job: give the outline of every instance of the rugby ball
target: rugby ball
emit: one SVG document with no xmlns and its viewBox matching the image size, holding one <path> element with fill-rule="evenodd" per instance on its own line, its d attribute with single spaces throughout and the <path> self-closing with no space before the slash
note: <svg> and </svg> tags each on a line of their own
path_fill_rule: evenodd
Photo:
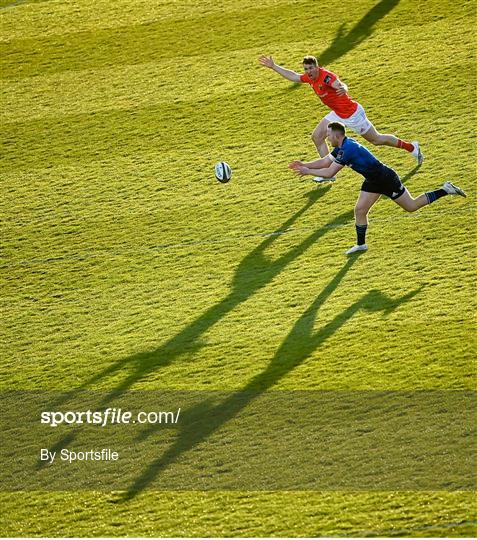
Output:
<svg viewBox="0 0 477 540">
<path fill-rule="evenodd" d="M 222 161 L 222 162 L 217 163 L 215 166 L 215 176 L 218 181 L 222 183 L 226 183 L 231 180 L 232 172 L 231 168 L 228 163 Z"/>
</svg>

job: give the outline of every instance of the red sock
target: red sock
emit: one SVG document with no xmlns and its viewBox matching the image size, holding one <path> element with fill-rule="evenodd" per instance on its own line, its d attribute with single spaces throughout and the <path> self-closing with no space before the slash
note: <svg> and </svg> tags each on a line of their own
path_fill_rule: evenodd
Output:
<svg viewBox="0 0 477 540">
<path fill-rule="evenodd" d="M 400 148 L 402 148 L 409 152 L 411 152 L 414 150 L 414 146 L 411 143 L 398 139 L 398 143 L 397 147 Z"/>
</svg>

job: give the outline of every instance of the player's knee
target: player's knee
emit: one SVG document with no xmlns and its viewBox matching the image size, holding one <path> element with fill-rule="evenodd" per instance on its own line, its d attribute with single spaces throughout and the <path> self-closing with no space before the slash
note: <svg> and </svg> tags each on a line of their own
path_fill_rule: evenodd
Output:
<svg viewBox="0 0 477 540">
<path fill-rule="evenodd" d="M 367 205 L 357 204 L 356 204 L 354 209 L 354 213 L 356 218 L 363 218 L 367 216 L 369 209 Z"/>
<path fill-rule="evenodd" d="M 311 139 L 312 139 L 314 143 L 322 144 L 325 140 L 326 134 L 324 134 L 319 130 L 314 130 L 311 135 Z"/>
</svg>

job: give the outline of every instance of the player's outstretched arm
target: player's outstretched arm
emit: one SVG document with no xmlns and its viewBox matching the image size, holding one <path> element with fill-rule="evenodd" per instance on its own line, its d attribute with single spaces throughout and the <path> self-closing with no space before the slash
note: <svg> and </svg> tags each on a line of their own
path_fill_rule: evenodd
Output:
<svg viewBox="0 0 477 540">
<path fill-rule="evenodd" d="M 294 170 L 295 174 L 299 176 L 303 176 L 307 175 L 318 176 L 324 178 L 331 178 L 335 176 L 344 166 L 333 162 L 330 166 L 322 168 L 311 168 L 303 165 Z"/>
<path fill-rule="evenodd" d="M 259 59 L 260 64 L 276 72 L 286 79 L 295 82 L 301 82 L 299 74 L 291 70 L 285 68 L 276 64 L 271 56 L 261 55 Z"/>
<path fill-rule="evenodd" d="M 296 160 L 290 163 L 288 167 L 291 169 L 298 170 L 302 165 L 308 168 L 317 169 L 326 168 L 330 166 L 333 162 L 333 161 L 329 155 L 311 162 L 306 162 L 306 163 Z"/>
</svg>

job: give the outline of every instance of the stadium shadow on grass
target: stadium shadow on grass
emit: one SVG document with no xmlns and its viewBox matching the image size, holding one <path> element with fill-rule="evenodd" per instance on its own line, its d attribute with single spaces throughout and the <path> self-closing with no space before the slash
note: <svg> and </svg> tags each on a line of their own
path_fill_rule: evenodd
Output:
<svg viewBox="0 0 477 540">
<path fill-rule="evenodd" d="M 10 9 L 19 6 L 23 4 L 32 3 L 41 3 L 50 1 L 48 0 L 11 0 L 6 2 L 0 3 L 0 12 L 4 10 Z"/>
<path fill-rule="evenodd" d="M 165 23 L 161 20 L 107 28 L 98 28 L 58 35 L 22 39 L 7 43 L 4 48 L 9 54 L 0 54 L 0 61 L 2 78 L 16 78 L 65 72 L 73 70 L 90 70 L 110 66 L 130 65 L 159 61 L 176 57 L 180 54 L 185 58 L 218 52 L 222 53 L 262 47 L 264 43 L 277 43 L 290 41 L 290 27 L 296 25 L 307 25 L 311 16 L 320 17 L 320 7 L 311 3 L 306 15 L 296 19 L 300 11 L 294 3 L 281 3 L 278 9 L 275 5 L 259 5 L 249 9 L 227 12 L 227 32 L 216 32 L 225 23 L 222 10 L 192 17 L 184 16 Z M 357 45 L 372 33 L 372 26 L 396 5 L 399 0 L 381 0 L 345 35 L 343 27 L 334 40 L 328 56 L 334 60 Z M 177 43 L 177 36 L 187 36 L 187 40 Z"/>
</svg>

